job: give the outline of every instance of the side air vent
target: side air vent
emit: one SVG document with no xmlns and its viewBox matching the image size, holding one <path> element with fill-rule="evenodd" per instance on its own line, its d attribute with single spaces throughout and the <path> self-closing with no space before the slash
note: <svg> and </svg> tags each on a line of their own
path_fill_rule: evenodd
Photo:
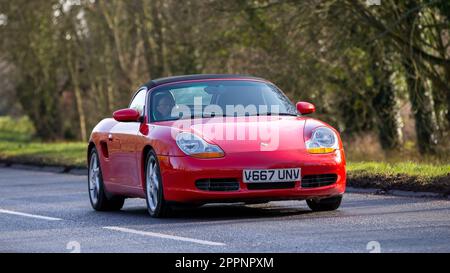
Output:
<svg viewBox="0 0 450 273">
<path fill-rule="evenodd" d="M 336 183 L 337 179 L 337 175 L 335 174 L 321 174 L 319 175 L 307 175 L 302 178 L 301 185 L 302 188 L 311 188 L 327 186 Z"/>
<path fill-rule="evenodd" d="M 109 153 L 107 143 L 105 141 L 101 141 L 100 144 L 102 154 L 104 158 L 109 158 Z"/>
<path fill-rule="evenodd" d="M 208 191 L 238 191 L 239 189 L 239 183 L 237 179 L 229 178 L 221 178 L 219 179 L 201 179 L 196 181 L 196 187 L 201 190 Z"/>
</svg>

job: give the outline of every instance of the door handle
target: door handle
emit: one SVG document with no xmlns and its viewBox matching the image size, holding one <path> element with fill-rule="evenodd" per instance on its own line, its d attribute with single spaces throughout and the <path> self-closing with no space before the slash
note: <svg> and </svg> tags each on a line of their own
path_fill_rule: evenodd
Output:
<svg viewBox="0 0 450 273">
<path fill-rule="evenodd" d="M 109 141 L 113 141 L 113 136 L 110 132 L 110 134 L 108 134 L 108 139 Z"/>
</svg>

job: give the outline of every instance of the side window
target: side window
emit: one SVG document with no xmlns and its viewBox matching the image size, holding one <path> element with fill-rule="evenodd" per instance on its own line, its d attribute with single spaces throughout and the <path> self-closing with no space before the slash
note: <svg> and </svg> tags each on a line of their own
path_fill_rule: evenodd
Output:
<svg viewBox="0 0 450 273">
<path fill-rule="evenodd" d="M 141 114 L 141 117 L 144 113 L 144 109 L 146 96 L 146 89 L 141 89 L 143 90 L 138 91 L 131 103 L 129 108 L 136 110 Z"/>
</svg>

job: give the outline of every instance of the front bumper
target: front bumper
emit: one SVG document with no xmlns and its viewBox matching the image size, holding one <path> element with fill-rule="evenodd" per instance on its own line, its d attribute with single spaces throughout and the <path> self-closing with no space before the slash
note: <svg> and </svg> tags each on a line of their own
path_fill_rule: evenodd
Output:
<svg viewBox="0 0 450 273">
<path fill-rule="evenodd" d="M 342 149 L 330 154 L 312 154 L 291 151 L 287 152 L 247 153 L 227 155 L 223 158 L 213 159 L 198 159 L 190 157 L 180 157 L 158 156 L 164 188 L 164 196 L 167 201 L 191 203 L 236 202 L 241 202 L 287 200 L 299 200 L 315 198 L 323 198 L 332 196 L 341 195 L 345 192 L 346 184 L 345 157 Z M 309 175 L 336 174 L 337 178 L 335 183 L 331 185 L 311 188 L 304 188 L 301 181 L 295 183 L 294 188 L 282 189 L 249 189 L 247 185 L 242 178 L 243 169 L 276 169 L 279 168 L 301 168 L 302 177 Z M 235 191 L 208 191 L 197 189 L 196 181 L 202 179 L 216 179 L 219 178 L 237 179 L 240 188 Z"/>
</svg>

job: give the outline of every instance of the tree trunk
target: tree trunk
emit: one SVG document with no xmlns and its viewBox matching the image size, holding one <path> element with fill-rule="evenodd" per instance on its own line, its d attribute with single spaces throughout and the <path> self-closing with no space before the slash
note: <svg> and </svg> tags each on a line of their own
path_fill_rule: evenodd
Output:
<svg viewBox="0 0 450 273">
<path fill-rule="evenodd" d="M 395 150 L 400 149 L 403 141 L 403 137 L 401 128 L 402 122 L 399 112 L 397 101 L 397 97 L 393 86 L 388 80 L 379 85 L 377 94 L 373 100 L 373 105 L 375 109 L 378 120 L 377 127 L 378 125 L 378 133 L 381 146 L 385 150 Z"/>
<path fill-rule="evenodd" d="M 415 129 L 417 137 L 417 145 L 421 153 L 426 154 L 433 154 L 437 152 L 438 136 L 439 129 L 435 112 L 434 107 L 432 89 L 427 87 L 427 78 L 422 74 L 426 74 L 420 70 L 420 64 L 423 60 L 414 55 L 413 47 L 407 46 L 403 46 L 403 63 L 405 70 L 409 96 L 411 106 L 415 119 Z M 421 15 L 416 11 L 405 19 L 406 24 L 405 29 L 406 33 L 412 44 L 416 40 L 420 34 L 418 29 L 416 29 L 417 25 L 416 19 Z M 417 1 L 407 1 L 405 5 L 408 10 L 412 10 L 419 5 Z"/>
<path fill-rule="evenodd" d="M 406 78 L 412 110 L 415 118 L 415 126 L 417 137 L 417 145 L 421 153 L 430 154 L 436 153 L 436 147 L 438 143 L 437 133 L 438 129 L 436 117 L 434 112 L 432 95 L 430 91 L 427 91 L 425 79 L 422 76 L 413 62 L 413 60 L 406 58 L 404 64 L 406 74 Z"/>
<path fill-rule="evenodd" d="M 373 61 L 372 60 L 373 65 L 372 72 L 374 80 L 374 86 L 376 90 L 376 94 L 372 101 L 378 121 L 377 123 L 379 140 L 383 149 L 387 151 L 396 150 L 400 149 L 403 141 L 402 129 L 402 122 L 397 101 L 398 99 L 395 89 L 391 81 L 390 60 L 387 52 L 383 45 L 375 47 L 372 53 Z"/>
<path fill-rule="evenodd" d="M 153 76 L 152 72 L 153 68 L 153 51 L 152 47 L 150 43 L 150 35 L 148 30 L 148 26 L 149 22 L 148 16 L 146 16 L 145 8 L 141 0 L 139 1 L 135 1 L 134 3 L 136 6 L 137 15 L 141 23 L 136 26 L 140 28 L 141 41 L 142 39 L 143 45 L 143 53 L 146 65 L 147 65 L 147 74 L 150 80 Z"/>
<path fill-rule="evenodd" d="M 73 84 L 76 103 L 77 110 L 79 118 L 80 134 L 81 140 L 85 142 L 87 139 L 86 118 L 83 106 L 83 98 L 81 94 L 81 92 L 79 80 L 79 68 L 77 64 L 73 65 L 69 62 L 69 69 L 70 71 Z"/>
<path fill-rule="evenodd" d="M 153 37 L 155 44 L 155 49 L 153 52 L 155 56 L 152 67 L 150 67 L 152 77 L 157 78 L 162 77 L 164 73 L 164 42 L 163 23 L 161 18 L 162 16 L 160 11 L 162 7 L 161 1 L 157 0 L 152 0 L 150 3 L 151 8 L 153 33 Z"/>
</svg>

